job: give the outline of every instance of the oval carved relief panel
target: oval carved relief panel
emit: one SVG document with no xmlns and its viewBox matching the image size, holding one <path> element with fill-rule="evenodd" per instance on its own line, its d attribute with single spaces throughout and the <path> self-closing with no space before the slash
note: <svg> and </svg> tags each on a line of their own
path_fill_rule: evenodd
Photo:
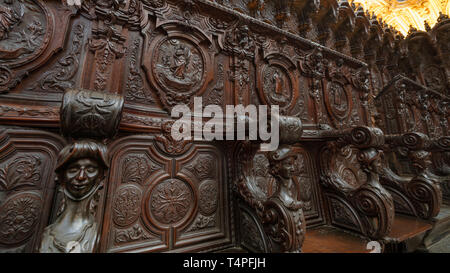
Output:
<svg viewBox="0 0 450 273">
<path fill-rule="evenodd" d="M 2 243 L 9 244 L 17 244 L 22 242 L 32 235 L 39 221 L 40 213 L 41 213 L 42 201 L 38 195 L 33 193 L 20 193 L 20 194 L 13 196 L 0 207 L 0 239 Z"/>
<path fill-rule="evenodd" d="M 350 115 L 352 108 L 352 98 L 350 93 L 345 86 L 345 85 L 337 81 L 331 81 L 326 84 L 327 88 L 324 89 L 324 100 L 327 110 L 332 118 L 332 121 L 336 124 L 340 124 L 344 121 L 347 120 Z"/>
<path fill-rule="evenodd" d="M 200 184 L 199 189 L 199 206 L 200 212 L 204 215 L 209 215 L 215 212 L 217 208 L 218 204 L 218 191 L 217 182 L 213 180 L 205 180 Z"/>
<path fill-rule="evenodd" d="M 149 45 L 143 55 L 143 65 L 146 69 L 150 81 L 154 86 L 159 94 L 162 103 L 165 107 L 170 109 L 177 104 L 188 104 L 193 96 L 200 96 L 205 90 L 204 86 L 212 80 L 214 75 L 209 71 L 213 71 L 212 62 L 212 52 L 203 46 L 211 42 L 208 38 L 194 31 L 191 35 L 186 35 L 185 31 L 178 29 L 179 26 L 171 24 L 161 26 L 168 35 L 162 34 L 153 39 L 148 41 Z"/>
<path fill-rule="evenodd" d="M 122 227 L 130 225 L 135 222 L 139 218 L 140 212 L 141 196 L 141 192 L 139 188 L 133 185 L 126 185 L 119 189 L 114 199 L 113 208 L 113 220 L 115 224 Z"/>
<path fill-rule="evenodd" d="M 273 58 L 269 56 L 267 61 L 270 63 L 259 66 L 258 79 L 257 78 L 259 92 L 259 96 L 263 104 L 270 105 L 278 105 L 280 109 L 280 112 L 286 114 L 294 107 L 298 97 L 298 84 L 295 73 L 292 69 L 287 69 L 293 67 L 292 64 L 282 61 L 277 61 Z"/>
<path fill-rule="evenodd" d="M 162 87 L 169 89 L 172 91 L 185 92 L 195 92 L 199 87 L 203 79 L 204 65 L 204 59 L 199 49 L 189 41 L 182 39 L 172 38 L 174 39 L 164 39 L 156 49 L 157 52 L 153 60 L 153 66 L 155 75 L 158 82 Z"/>
<path fill-rule="evenodd" d="M 288 75 L 280 66 L 270 65 L 265 68 L 263 72 L 263 92 L 266 100 L 272 105 L 279 105 L 282 109 L 290 105 L 292 98 L 292 85 Z"/>
</svg>

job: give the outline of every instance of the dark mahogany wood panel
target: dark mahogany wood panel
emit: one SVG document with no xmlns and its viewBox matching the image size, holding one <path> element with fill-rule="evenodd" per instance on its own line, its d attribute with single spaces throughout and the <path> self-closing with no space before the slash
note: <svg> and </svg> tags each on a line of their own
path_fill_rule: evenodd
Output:
<svg viewBox="0 0 450 273">
<path fill-rule="evenodd" d="M 51 213 L 55 213 L 54 198 L 56 189 L 54 169 L 58 152 L 66 142 L 57 135 L 43 131 L 0 127 L 0 252 L 34 252 L 40 244 L 40 237 L 44 228 L 49 222 Z"/>
<path fill-rule="evenodd" d="M 138 252 L 161 251 L 201 251 L 223 247 L 231 244 L 230 229 L 230 212 L 231 206 L 228 186 L 226 182 L 225 165 L 223 154 L 220 149 L 213 145 L 197 143 L 178 153 L 167 153 L 164 147 L 151 136 L 130 136 L 118 140 L 110 144 L 111 150 L 111 171 L 106 189 L 105 210 L 103 226 L 101 251 L 113 252 L 134 251 Z"/>
</svg>

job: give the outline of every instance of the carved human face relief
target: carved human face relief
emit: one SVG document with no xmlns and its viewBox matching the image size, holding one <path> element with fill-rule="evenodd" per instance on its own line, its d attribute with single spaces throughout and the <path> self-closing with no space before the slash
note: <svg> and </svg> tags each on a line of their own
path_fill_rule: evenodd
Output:
<svg viewBox="0 0 450 273">
<path fill-rule="evenodd" d="M 378 154 L 375 160 L 371 163 L 371 167 L 374 172 L 379 174 L 380 173 L 381 173 L 383 166 L 381 155 L 380 153 L 379 156 Z"/>
<path fill-rule="evenodd" d="M 280 171 L 279 175 L 283 178 L 287 179 L 291 179 L 295 169 L 294 166 L 295 162 L 295 158 L 291 156 L 282 161 L 280 164 Z"/>
<path fill-rule="evenodd" d="M 76 198 L 80 198 L 84 197 L 93 190 L 96 185 L 101 174 L 101 171 L 98 164 L 94 161 L 88 158 L 82 158 L 70 164 L 65 171 L 64 174 L 65 187 L 72 196 Z"/>
</svg>

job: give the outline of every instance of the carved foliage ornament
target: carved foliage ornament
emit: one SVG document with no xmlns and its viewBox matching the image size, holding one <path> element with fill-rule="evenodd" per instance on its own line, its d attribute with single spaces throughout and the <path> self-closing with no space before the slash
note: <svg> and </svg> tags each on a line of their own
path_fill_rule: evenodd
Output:
<svg viewBox="0 0 450 273">
<path fill-rule="evenodd" d="M 28 193 L 20 193 L 20 194 L 13 196 L 0 207 L 0 242 L 8 244 L 16 244 L 21 242 L 30 237 L 33 233 L 35 227 L 39 220 L 42 203 L 41 198 L 34 194 Z"/>
<path fill-rule="evenodd" d="M 243 244 L 249 246 L 254 250 L 260 252 L 264 252 L 265 246 L 262 236 L 263 236 L 260 231 L 256 222 L 250 214 L 243 210 L 241 210 L 240 226 L 242 237 L 241 239 Z"/>
<path fill-rule="evenodd" d="M 208 178 L 213 178 L 215 177 L 216 169 L 216 162 L 214 156 L 210 154 L 201 154 L 195 158 L 194 162 L 186 166 L 187 169 L 195 175 L 196 175 L 199 180 L 202 180 Z"/>
<path fill-rule="evenodd" d="M 217 208 L 218 202 L 218 191 L 217 182 L 213 180 L 205 180 L 200 184 L 199 189 L 199 208 L 202 214 L 207 215 L 209 215 L 215 212 Z"/>
<path fill-rule="evenodd" d="M 137 155 L 133 154 L 127 156 L 124 160 L 122 164 L 122 183 L 136 183 L 141 185 L 145 183 L 148 176 L 155 171 L 159 170 L 161 166 L 159 166 L 152 161 L 148 159 L 146 155 Z"/>
<path fill-rule="evenodd" d="M 140 214 L 141 193 L 139 189 L 135 186 L 131 185 L 127 185 L 118 190 L 114 200 L 113 209 L 113 219 L 116 224 L 120 226 L 127 226 L 135 222 L 138 218 Z"/>
<path fill-rule="evenodd" d="M 147 233 L 142 227 L 137 224 L 130 228 L 123 230 L 117 230 L 115 234 L 115 242 L 118 244 L 133 242 L 138 241 L 151 239 L 153 237 Z"/>
<path fill-rule="evenodd" d="M 226 33 L 224 37 L 224 50 L 228 51 L 242 57 L 254 58 L 256 46 L 255 38 L 250 31 L 249 27 L 246 25 L 241 25 Z"/>
<path fill-rule="evenodd" d="M 35 84 L 27 90 L 35 90 L 39 88 L 41 90 L 57 92 L 64 92 L 65 89 L 69 88 L 73 88 L 75 84 L 73 80 L 78 70 L 79 66 L 79 58 L 81 54 L 85 28 L 83 24 L 79 24 L 74 27 L 74 34 L 72 42 L 72 47 L 69 54 L 59 60 L 56 66 L 49 71 L 45 72 L 40 80 Z"/>
<path fill-rule="evenodd" d="M 139 58 L 140 40 L 136 39 L 134 42 L 130 51 L 129 60 L 130 58 L 129 67 L 129 72 L 126 84 L 126 95 L 125 97 L 127 101 L 143 103 L 149 103 L 154 102 L 152 97 L 146 89 L 139 67 Z"/>
<path fill-rule="evenodd" d="M 0 168 L 0 190 L 8 191 L 13 189 L 19 186 L 30 185 L 38 185 L 41 180 L 41 159 L 36 155 L 24 155 L 15 158 L 7 163 L 4 167 Z"/>
<path fill-rule="evenodd" d="M 125 53 L 126 49 L 123 45 L 125 38 L 115 29 L 111 27 L 104 29 L 92 29 L 93 35 L 88 41 L 89 49 L 95 52 L 95 79 L 93 84 L 95 90 L 100 91 L 106 90 L 109 86 L 108 86 L 113 68 L 114 63 L 116 58 L 121 58 Z"/>
</svg>

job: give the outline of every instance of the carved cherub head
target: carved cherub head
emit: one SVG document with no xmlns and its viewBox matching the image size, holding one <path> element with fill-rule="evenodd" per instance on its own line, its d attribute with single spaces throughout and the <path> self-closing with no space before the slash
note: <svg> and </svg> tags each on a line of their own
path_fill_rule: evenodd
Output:
<svg viewBox="0 0 450 273">
<path fill-rule="evenodd" d="M 383 169 L 382 158 L 383 153 L 380 151 L 374 148 L 370 148 L 368 149 L 362 150 L 358 155 L 358 160 L 361 164 L 364 170 L 368 172 L 373 172 L 379 174 L 382 170 Z"/>
<path fill-rule="evenodd" d="M 432 165 L 431 157 L 431 153 L 427 151 L 421 150 L 417 151 L 412 151 L 409 153 L 414 171 L 418 174 L 427 169 Z"/>
<path fill-rule="evenodd" d="M 63 187 L 66 195 L 73 200 L 81 200 L 90 196 L 100 187 L 100 183 L 103 179 L 105 175 L 105 170 L 109 168 L 107 154 L 106 146 L 95 141 L 89 140 L 78 140 L 63 148 L 59 154 L 57 164 L 55 171 L 57 173 L 58 179 Z"/>
<path fill-rule="evenodd" d="M 268 153 L 269 166 L 269 170 L 271 174 L 275 177 L 280 177 L 286 179 L 291 179 L 295 169 L 295 160 L 297 156 L 296 154 L 292 153 L 291 149 L 287 146 L 284 145 L 276 150 Z"/>
</svg>

